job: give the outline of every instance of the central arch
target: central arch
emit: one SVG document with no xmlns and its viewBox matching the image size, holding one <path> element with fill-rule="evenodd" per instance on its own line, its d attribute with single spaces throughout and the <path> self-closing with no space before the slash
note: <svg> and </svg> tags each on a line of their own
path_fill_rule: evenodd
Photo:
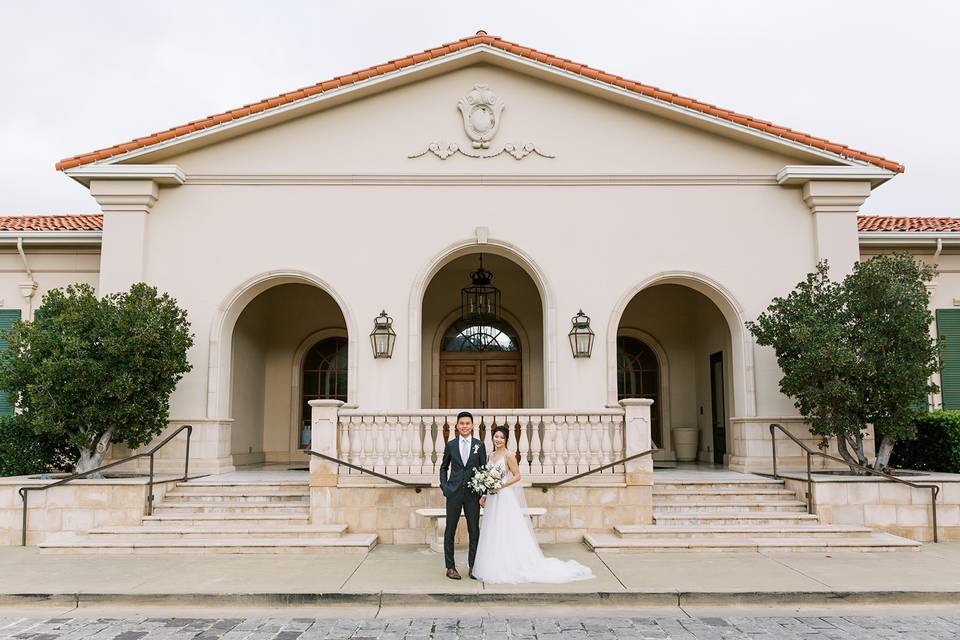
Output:
<svg viewBox="0 0 960 640">
<path fill-rule="evenodd" d="M 499 256 L 513 262 L 529 276 L 538 291 L 541 303 L 543 332 L 543 377 L 544 381 L 543 402 L 545 407 L 554 406 L 556 395 L 556 332 L 555 295 L 543 271 L 532 258 L 513 244 L 500 240 L 485 238 L 481 241 L 476 236 L 449 245 L 426 264 L 416 278 L 412 287 L 409 301 L 408 338 L 408 408 L 420 408 L 423 403 L 422 379 L 424 363 L 422 354 L 424 337 L 422 328 L 423 316 L 423 305 L 427 289 L 438 272 L 451 262 L 467 255 L 481 253 Z M 433 339 L 433 334 L 425 339 Z"/>
</svg>

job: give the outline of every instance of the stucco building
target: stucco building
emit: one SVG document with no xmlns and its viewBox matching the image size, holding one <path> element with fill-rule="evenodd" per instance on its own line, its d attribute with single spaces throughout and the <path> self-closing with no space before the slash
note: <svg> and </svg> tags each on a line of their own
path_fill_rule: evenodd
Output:
<svg viewBox="0 0 960 640">
<path fill-rule="evenodd" d="M 549 414 L 580 430 L 547 453 L 568 456 L 584 442 L 594 458 L 574 462 L 577 470 L 631 447 L 606 430 L 626 398 L 647 397 L 644 419 L 660 465 L 677 461 L 675 439 L 697 433 L 696 458 L 745 472 L 769 467 L 769 422 L 779 422 L 810 440 L 791 400 L 779 393 L 775 354 L 755 345 L 744 325 L 826 259 L 840 277 L 862 256 L 903 247 L 941 265 L 931 301 L 939 319 L 954 315 L 960 294 L 959 227 L 949 219 L 904 219 L 860 215 L 871 192 L 904 170 L 894 161 L 609 74 L 481 33 L 446 45 L 58 163 L 57 169 L 90 189 L 101 215 L 7 218 L 1 224 L 0 318 L 28 317 L 46 290 L 75 281 L 89 282 L 103 295 L 143 280 L 173 295 L 187 311 L 195 336 L 191 370 L 171 399 L 171 425 L 192 424 L 198 431 L 192 462 L 197 472 L 216 473 L 261 462 L 304 462 L 317 425 L 310 400 L 341 400 L 341 435 L 330 450 L 413 476 L 413 449 L 429 458 L 423 418 L 467 406 L 510 417 L 521 426 L 539 425 L 520 448 L 547 447 Z M 499 293 L 495 312 L 476 315 L 470 286 L 485 287 L 480 261 Z M 396 335 L 390 354 L 376 354 L 370 335 L 384 310 Z M 581 310 L 594 336 L 589 353 L 577 353 L 569 335 Z M 930 403 L 960 405 L 960 376 Z M 376 430 L 367 440 L 342 422 Z M 315 488 L 327 485 L 321 468 L 314 464 Z"/>
</svg>

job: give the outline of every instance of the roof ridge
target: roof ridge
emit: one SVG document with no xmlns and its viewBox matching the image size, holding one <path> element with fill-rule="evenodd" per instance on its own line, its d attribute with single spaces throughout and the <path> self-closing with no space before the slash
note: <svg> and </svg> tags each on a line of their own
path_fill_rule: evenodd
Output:
<svg viewBox="0 0 960 640">
<path fill-rule="evenodd" d="M 395 59 L 255 102 L 109 147 L 65 158 L 56 164 L 56 170 L 64 170 L 98 161 L 175 138 L 304 99 L 308 97 L 438 58 L 472 46 L 486 45 L 572 73 L 701 113 L 850 159 L 862 161 L 900 174 L 906 169 L 900 163 L 815 136 L 671 92 L 637 82 L 557 56 L 492 36 L 481 30 L 475 34 L 417 53 Z"/>
</svg>

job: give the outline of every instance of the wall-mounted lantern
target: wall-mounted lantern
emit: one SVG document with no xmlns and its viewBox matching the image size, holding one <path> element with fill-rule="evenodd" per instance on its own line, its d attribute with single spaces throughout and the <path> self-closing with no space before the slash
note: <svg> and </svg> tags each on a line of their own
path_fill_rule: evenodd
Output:
<svg viewBox="0 0 960 640">
<path fill-rule="evenodd" d="M 574 359 L 575 358 L 588 358 L 591 354 L 595 335 L 590 326 L 590 319 L 581 309 L 576 316 L 572 318 L 572 328 L 568 335 Z"/>
<path fill-rule="evenodd" d="M 392 327 L 392 318 L 383 310 L 375 320 L 375 326 L 370 335 L 373 350 L 375 358 L 391 358 L 396 338 L 396 334 Z"/>
</svg>

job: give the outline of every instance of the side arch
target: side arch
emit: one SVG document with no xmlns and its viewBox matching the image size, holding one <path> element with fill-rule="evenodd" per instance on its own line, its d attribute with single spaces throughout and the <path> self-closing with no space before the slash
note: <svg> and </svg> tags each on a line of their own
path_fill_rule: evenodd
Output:
<svg viewBox="0 0 960 640">
<path fill-rule="evenodd" d="M 207 396 L 207 419 L 224 420 L 232 417 L 231 391 L 232 341 L 234 328 L 240 315 L 250 302 L 260 294 L 276 286 L 295 283 L 311 285 L 327 293 L 340 309 L 347 329 L 348 351 L 348 397 L 351 403 L 356 401 L 356 394 L 358 354 L 357 339 L 358 334 L 354 316 L 343 298 L 325 281 L 307 272 L 292 270 L 273 270 L 252 276 L 231 291 L 218 306 L 211 322 L 208 355 Z"/>
<path fill-rule="evenodd" d="M 726 321 L 731 338 L 732 377 L 734 406 L 731 415 L 750 417 L 756 415 L 756 394 L 754 374 L 754 359 L 752 338 L 746 329 L 742 307 L 730 291 L 718 282 L 700 273 L 684 271 L 669 271 L 656 274 L 640 282 L 622 295 L 611 314 L 607 330 L 607 377 L 608 403 L 616 403 L 617 390 L 616 369 L 616 340 L 621 320 L 627 306 L 638 293 L 652 286 L 664 284 L 674 284 L 687 287 L 702 294 L 714 303 Z"/>
<path fill-rule="evenodd" d="M 538 290 L 541 300 L 543 322 L 544 407 L 555 406 L 557 383 L 556 330 L 556 299 L 552 288 L 545 274 L 535 260 L 516 246 L 506 241 L 487 238 L 482 243 L 474 236 L 449 245 L 433 257 L 418 274 L 412 285 L 408 306 L 408 408 L 418 408 L 421 403 L 421 375 L 424 364 L 422 360 L 422 304 L 428 286 L 435 275 L 448 263 L 463 256 L 481 252 L 501 256 L 513 262 L 523 269 L 533 281 Z"/>
</svg>

